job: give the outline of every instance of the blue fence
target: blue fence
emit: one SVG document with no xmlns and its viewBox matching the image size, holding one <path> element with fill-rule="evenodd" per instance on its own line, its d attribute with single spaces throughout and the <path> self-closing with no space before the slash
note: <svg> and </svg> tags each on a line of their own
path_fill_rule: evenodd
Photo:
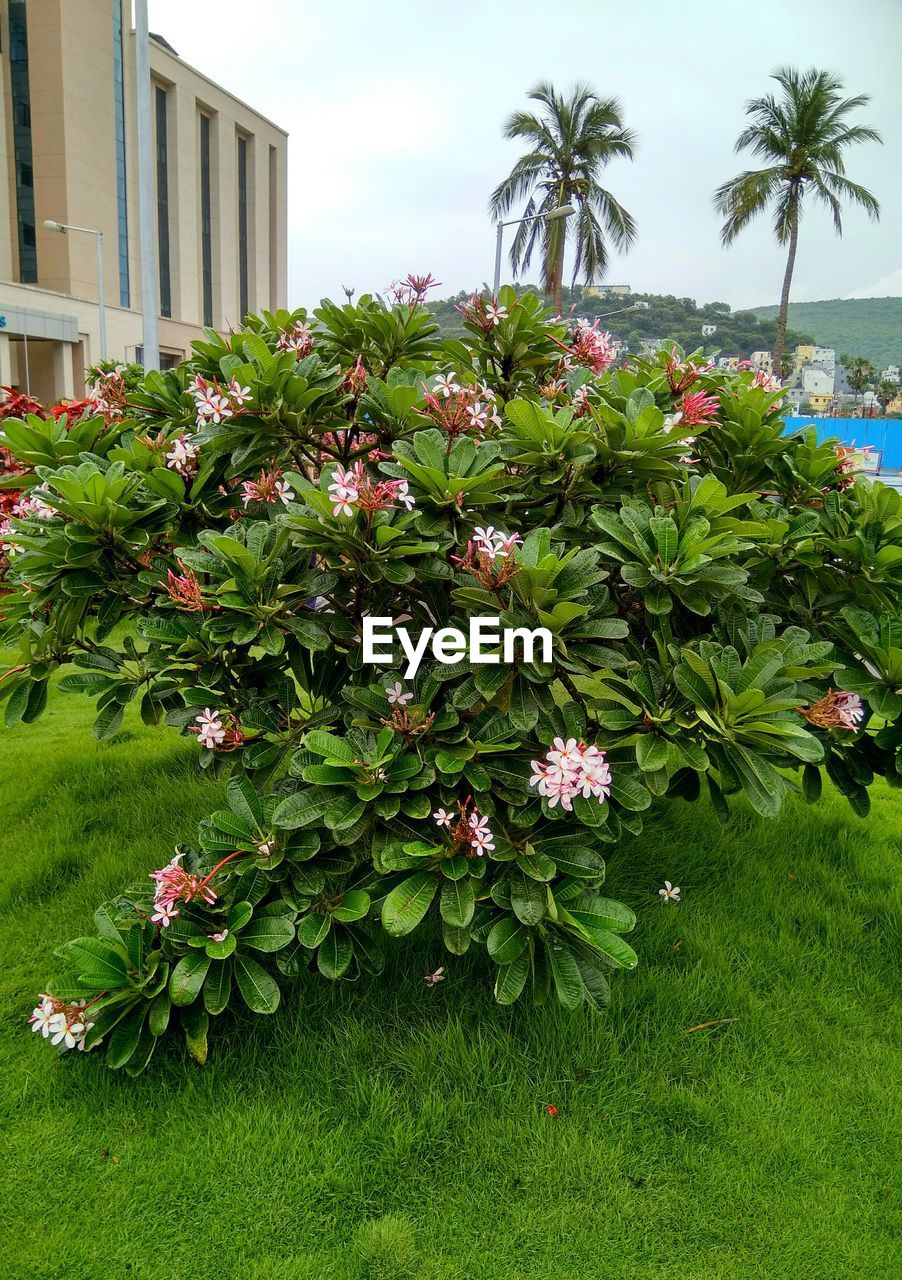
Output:
<svg viewBox="0 0 902 1280">
<path fill-rule="evenodd" d="M 807 417 L 786 417 L 786 431 L 792 431 L 806 425 L 812 425 L 816 428 L 819 440 L 834 437 L 842 444 L 859 447 L 870 446 L 873 454 L 879 455 L 876 467 L 881 471 L 887 470 L 896 471 L 902 470 L 902 419 L 872 418 Z"/>
</svg>

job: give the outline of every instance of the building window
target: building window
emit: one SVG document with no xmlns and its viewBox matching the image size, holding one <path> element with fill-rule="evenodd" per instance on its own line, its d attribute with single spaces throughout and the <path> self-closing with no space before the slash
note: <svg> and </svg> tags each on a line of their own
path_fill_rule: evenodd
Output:
<svg viewBox="0 0 902 1280">
<path fill-rule="evenodd" d="M 242 321 L 249 311 L 249 302 L 248 279 L 249 274 L 248 253 L 248 140 L 240 135 L 237 140 L 238 198 L 238 246 L 239 268 L 239 305 L 240 317 Z"/>
<path fill-rule="evenodd" d="M 202 276 L 202 296 L 203 324 L 209 326 L 213 324 L 212 205 L 211 168 L 211 118 L 201 113 L 200 118 L 200 198 L 201 220 Z"/>
<path fill-rule="evenodd" d="M 34 202 L 32 140 L 30 119 L 30 95 L 28 69 L 28 45 L 25 0 L 10 0 L 8 12 L 10 76 L 13 122 L 13 143 L 16 178 L 16 203 L 19 273 L 19 280 L 24 283 L 38 283 Z"/>
<path fill-rule="evenodd" d="M 158 232 L 160 312 L 163 317 L 172 317 L 171 289 L 168 172 L 168 95 L 164 88 L 155 85 L 156 159 L 157 214 Z"/>
<path fill-rule="evenodd" d="M 113 0 L 113 52 L 115 131 L 117 184 L 118 242 L 119 293 L 120 305 L 126 308 L 130 305 L 129 254 L 127 204 L 125 110 L 122 13 L 121 0 Z"/>
</svg>

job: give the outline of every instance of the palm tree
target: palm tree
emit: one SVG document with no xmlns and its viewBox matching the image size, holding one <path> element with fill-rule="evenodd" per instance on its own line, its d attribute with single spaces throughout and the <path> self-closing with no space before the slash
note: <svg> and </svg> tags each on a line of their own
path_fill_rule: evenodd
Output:
<svg viewBox="0 0 902 1280">
<path fill-rule="evenodd" d="M 766 161 L 766 167 L 743 172 L 717 189 L 714 199 L 716 209 L 725 219 L 720 238 L 727 247 L 756 215 L 772 207 L 777 242 L 788 247 L 774 351 L 774 367 L 780 369 L 786 329 L 790 289 L 796 255 L 800 217 L 806 192 L 831 210 L 837 235 L 842 235 L 841 201 L 847 200 L 864 208 L 873 220 L 879 219 L 879 203 L 870 191 L 846 178 L 842 152 L 855 143 L 882 140 L 875 128 L 847 123 L 848 114 L 869 102 L 867 94 L 843 99 L 843 83 L 834 74 L 814 69 L 803 72 L 793 68 L 781 68 L 771 77 L 781 86 L 781 96 L 770 94 L 747 102 L 746 112 L 751 122 L 737 138 L 735 151 L 749 150 Z"/>
<path fill-rule="evenodd" d="M 623 125 L 621 105 L 616 98 L 601 98 L 586 84 L 575 84 L 568 97 L 560 96 L 549 83 L 541 82 L 527 96 L 542 105 L 542 112 L 517 111 L 506 121 L 503 131 L 506 138 L 526 140 L 529 150 L 518 159 L 507 178 L 493 192 L 489 207 L 497 222 L 524 199 L 523 217 L 531 217 L 571 203 L 578 211 L 571 219 L 575 249 L 573 285 L 582 273 L 587 284 L 608 266 L 607 235 L 618 250 L 627 251 L 636 237 L 636 225 L 632 217 L 598 181 L 601 168 L 613 157 L 633 158 L 635 135 Z M 527 269 L 538 241 L 542 239 L 544 284 L 560 312 L 565 249 L 568 235 L 567 218 L 520 223 L 509 256 L 514 272 Z"/>
<path fill-rule="evenodd" d="M 855 393 L 856 405 L 862 391 L 866 390 L 874 380 L 877 374 L 876 366 L 867 357 L 842 354 L 839 361 L 846 374 L 846 380 Z"/>
</svg>

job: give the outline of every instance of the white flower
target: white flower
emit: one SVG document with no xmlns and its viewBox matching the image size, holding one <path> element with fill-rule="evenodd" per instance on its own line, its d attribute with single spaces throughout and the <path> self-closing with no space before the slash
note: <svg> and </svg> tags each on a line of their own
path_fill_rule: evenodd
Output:
<svg viewBox="0 0 902 1280">
<path fill-rule="evenodd" d="M 486 316 L 491 322 L 493 326 L 496 326 L 507 316 L 508 312 L 506 306 L 486 305 Z"/>
<path fill-rule="evenodd" d="M 436 378 L 433 390 L 434 395 L 440 395 L 445 398 L 449 398 L 452 394 L 457 393 L 460 389 L 456 382 L 456 375 L 452 372 L 447 375 L 440 375 Z"/>
<path fill-rule="evenodd" d="M 438 808 L 432 815 L 433 819 L 438 826 L 443 827 L 450 828 L 452 821 L 452 815 L 442 808 Z"/>
<path fill-rule="evenodd" d="M 241 386 L 237 379 L 233 376 L 229 385 L 229 398 L 233 404 L 241 405 L 248 402 L 253 397 L 249 387 Z"/>
<path fill-rule="evenodd" d="M 187 475 L 195 470 L 196 462 L 200 447 L 192 443 L 182 434 L 172 442 L 169 452 L 165 456 L 166 466 L 182 475 Z"/>
<path fill-rule="evenodd" d="M 385 688 L 386 696 L 390 705 L 399 705 L 403 707 L 414 698 L 414 693 L 405 691 L 402 684 L 397 681 L 392 685 Z"/>
<path fill-rule="evenodd" d="M 679 886 L 672 886 L 671 881 L 665 880 L 664 884 L 664 888 L 658 890 L 659 895 L 666 902 L 672 901 L 679 902 L 681 890 Z"/>
<path fill-rule="evenodd" d="M 279 480 L 275 482 L 274 491 L 283 504 L 287 504 L 294 499 L 295 494 L 289 483 L 283 480 Z"/>
<path fill-rule="evenodd" d="M 413 509 L 415 505 L 415 501 L 409 491 L 409 485 L 407 481 L 398 481 L 394 492 L 398 502 L 402 504 L 409 511 Z"/>
<path fill-rule="evenodd" d="M 29 1020 L 34 1032 L 39 1032 L 45 1039 L 49 1037 L 54 1025 L 54 1003 L 48 996 L 43 996 L 39 1005 L 34 1008 Z"/>
<path fill-rule="evenodd" d="M 220 718 L 220 712 L 205 708 L 202 714 L 196 717 L 196 722 L 200 727 L 198 733 L 198 740 L 201 745 L 210 750 L 222 743 L 225 737 L 225 728 Z"/>
</svg>

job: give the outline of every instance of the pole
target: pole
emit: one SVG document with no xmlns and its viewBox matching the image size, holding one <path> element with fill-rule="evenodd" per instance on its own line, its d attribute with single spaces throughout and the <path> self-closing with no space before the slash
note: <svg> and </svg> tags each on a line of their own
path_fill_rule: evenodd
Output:
<svg viewBox="0 0 902 1280">
<path fill-rule="evenodd" d="M 493 289 L 493 296 L 497 298 L 500 288 L 500 281 L 503 231 L 504 223 L 499 221 L 497 229 Z"/>
<path fill-rule="evenodd" d="M 157 256 L 153 203 L 154 187 L 148 16 L 147 0 L 135 0 L 136 82 L 136 103 L 139 193 L 139 241 L 141 260 L 141 287 L 143 326 L 143 364 L 145 369 L 159 369 L 158 289 Z"/>
<path fill-rule="evenodd" d="M 27 333 L 23 333 L 24 360 L 25 368 L 26 391 L 29 396 L 30 394 L 30 376 L 28 350 L 28 338 Z"/>
<path fill-rule="evenodd" d="M 103 232 L 99 230 L 96 234 L 97 258 L 99 341 L 100 358 L 103 362 L 107 357 L 107 346 L 105 304 L 104 257 L 104 247 Z"/>
</svg>

